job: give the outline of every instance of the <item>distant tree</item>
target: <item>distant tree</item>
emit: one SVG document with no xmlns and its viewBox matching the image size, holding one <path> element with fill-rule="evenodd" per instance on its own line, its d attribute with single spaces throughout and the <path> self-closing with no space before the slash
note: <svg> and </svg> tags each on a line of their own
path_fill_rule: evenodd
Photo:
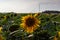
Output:
<svg viewBox="0 0 60 40">
<path fill-rule="evenodd" d="M 43 13 L 60 13 L 60 11 L 55 11 L 53 10 L 49 11 L 51 10 L 47 10 L 42 12 Z"/>
</svg>

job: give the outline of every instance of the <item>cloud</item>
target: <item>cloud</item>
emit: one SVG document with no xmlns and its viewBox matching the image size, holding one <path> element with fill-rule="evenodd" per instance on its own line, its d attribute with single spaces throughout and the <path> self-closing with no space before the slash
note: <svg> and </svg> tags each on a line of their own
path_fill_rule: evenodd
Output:
<svg viewBox="0 0 60 40">
<path fill-rule="evenodd" d="M 29 2 L 25 1 L 27 2 L 21 1 L 6 1 L 4 2 L 0 2 L 0 12 L 12 12 L 10 11 L 15 12 L 34 12 L 38 11 L 38 2 L 34 1 L 36 2 Z"/>
<path fill-rule="evenodd" d="M 47 10 L 47 9 L 50 10 L 50 9 L 59 10 L 60 9 L 60 5 L 58 4 L 60 4 L 60 0 L 0 0 L 0 12 L 24 12 L 22 13 L 27 12 L 39 12 L 39 2 L 40 4 L 40 11 Z"/>
</svg>

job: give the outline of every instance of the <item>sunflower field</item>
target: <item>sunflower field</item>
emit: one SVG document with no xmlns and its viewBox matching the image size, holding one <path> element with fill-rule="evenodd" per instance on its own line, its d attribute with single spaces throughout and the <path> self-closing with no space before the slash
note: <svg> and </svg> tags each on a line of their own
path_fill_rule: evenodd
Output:
<svg viewBox="0 0 60 40">
<path fill-rule="evenodd" d="M 0 40 L 60 40 L 60 14 L 56 13 L 55 14 L 53 13 L 47 14 L 49 13 L 16 13 L 10 12 L 12 13 L 0 13 Z"/>
</svg>

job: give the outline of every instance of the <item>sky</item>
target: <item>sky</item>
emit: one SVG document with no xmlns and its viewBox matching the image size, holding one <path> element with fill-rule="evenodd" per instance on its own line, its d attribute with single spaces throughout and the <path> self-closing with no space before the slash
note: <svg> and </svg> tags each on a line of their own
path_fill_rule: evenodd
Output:
<svg viewBox="0 0 60 40">
<path fill-rule="evenodd" d="M 60 11 L 60 7 L 59 3 L 60 5 L 60 0 L 0 0 L 0 12 L 13 12 L 20 13 L 24 13 L 37 12 L 41 12 L 47 10 L 55 10 Z"/>
</svg>

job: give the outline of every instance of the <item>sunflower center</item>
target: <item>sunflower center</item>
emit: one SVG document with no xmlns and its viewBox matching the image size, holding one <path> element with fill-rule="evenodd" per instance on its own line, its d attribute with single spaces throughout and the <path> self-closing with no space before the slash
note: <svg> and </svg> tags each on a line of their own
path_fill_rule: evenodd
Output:
<svg viewBox="0 0 60 40">
<path fill-rule="evenodd" d="M 33 26 L 35 23 L 35 22 L 34 18 L 29 17 L 26 21 L 26 25 L 29 27 Z"/>
</svg>

